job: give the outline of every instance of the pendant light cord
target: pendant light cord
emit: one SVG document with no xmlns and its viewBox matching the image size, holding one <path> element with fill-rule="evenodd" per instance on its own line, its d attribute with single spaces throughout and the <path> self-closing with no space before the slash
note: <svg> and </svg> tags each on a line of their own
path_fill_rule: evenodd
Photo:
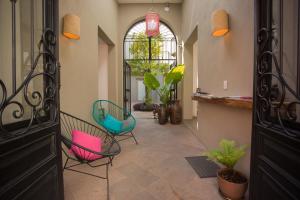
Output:
<svg viewBox="0 0 300 200">
<path fill-rule="evenodd" d="M 153 12 L 154 8 L 154 0 L 152 0 L 150 11 Z"/>
</svg>

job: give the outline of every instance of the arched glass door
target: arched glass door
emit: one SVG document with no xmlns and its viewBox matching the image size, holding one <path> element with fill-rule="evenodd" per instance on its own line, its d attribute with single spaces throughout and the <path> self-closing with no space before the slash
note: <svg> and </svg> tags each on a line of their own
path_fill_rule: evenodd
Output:
<svg viewBox="0 0 300 200">
<path fill-rule="evenodd" d="M 145 33 L 146 29 L 146 24 L 144 20 L 138 22 L 131 27 L 126 34 L 124 38 L 123 50 L 124 68 L 124 107 L 129 111 L 131 111 L 131 102 L 134 101 L 141 100 L 139 95 L 135 95 L 138 99 L 132 98 L 132 94 L 131 90 L 132 84 L 135 85 L 134 83 L 131 83 L 131 77 L 136 77 L 142 80 L 143 74 L 150 71 L 158 75 L 162 75 L 168 70 L 177 64 L 177 43 L 176 36 L 167 24 L 160 22 L 160 35 L 153 37 L 147 37 Z M 155 97 L 150 97 L 145 87 L 146 92 L 145 93 L 144 102 L 149 103 L 156 100 Z M 176 86 L 173 86 L 171 93 L 171 100 L 175 100 L 177 97 Z M 149 98 L 155 98 L 150 100 Z"/>
</svg>

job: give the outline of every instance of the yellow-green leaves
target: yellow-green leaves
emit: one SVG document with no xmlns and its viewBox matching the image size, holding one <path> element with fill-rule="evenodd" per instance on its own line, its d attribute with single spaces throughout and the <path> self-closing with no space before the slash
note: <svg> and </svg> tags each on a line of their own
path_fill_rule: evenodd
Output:
<svg viewBox="0 0 300 200">
<path fill-rule="evenodd" d="M 182 80 L 184 73 L 185 66 L 183 65 L 179 65 L 173 68 L 165 75 L 164 84 L 161 86 L 159 82 L 153 73 L 147 72 L 144 75 L 144 84 L 149 88 L 156 91 L 159 96 L 160 96 L 160 100 L 163 104 L 167 104 L 169 102 L 170 96 L 170 88 L 172 84 L 176 84 Z"/>
<path fill-rule="evenodd" d="M 220 148 L 204 153 L 208 158 L 209 159 L 217 162 L 229 168 L 233 169 L 235 165 L 238 161 L 241 158 L 245 155 L 246 145 L 243 145 L 239 147 L 237 147 L 235 141 L 223 139 L 224 140 L 221 140 L 219 144 Z"/>
<path fill-rule="evenodd" d="M 170 70 L 166 75 L 165 80 L 165 84 L 176 84 L 181 81 L 184 75 L 185 67 L 184 65 L 179 65 L 175 67 Z"/>
</svg>

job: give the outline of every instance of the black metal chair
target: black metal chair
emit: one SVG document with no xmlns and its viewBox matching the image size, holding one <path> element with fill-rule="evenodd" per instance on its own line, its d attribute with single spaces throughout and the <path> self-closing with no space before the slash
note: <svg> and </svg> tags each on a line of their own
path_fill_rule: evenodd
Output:
<svg viewBox="0 0 300 200">
<path fill-rule="evenodd" d="M 114 157 L 120 153 L 121 149 L 119 143 L 109 134 L 104 130 L 94 125 L 76 117 L 61 111 L 60 113 L 61 131 L 62 141 L 64 145 L 62 149 L 66 156 L 66 160 L 63 167 L 64 170 L 68 170 L 88 175 L 102 179 L 107 179 L 107 199 L 109 199 L 109 178 L 108 173 L 109 165 L 112 165 L 112 161 Z M 81 131 L 97 137 L 101 138 L 102 142 L 102 148 L 101 152 L 96 152 L 73 142 L 72 141 L 72 131 L 75 130 Z M 100 176 L 82 171 L 78 170 L 73 167 L 75 167 L 82 164 L 86 164 L 93 168 L 102 166 L 106 166 L 106 176 Z M 93 160 L 86 160 L 81 158 L 86 158 L 87 153 L 100 156 L 100 158 Z M 78 148 L 83 155 L 79 156 L 73 153 L 70 149 L 74 144 L 76 148 Z M 75 165 L 74 163 L 68 165 L 68 162 L 71 160 L 75 161 Z M 100 160 L 103 162 L 97 164 L 95 163 Z"/>
</svg>

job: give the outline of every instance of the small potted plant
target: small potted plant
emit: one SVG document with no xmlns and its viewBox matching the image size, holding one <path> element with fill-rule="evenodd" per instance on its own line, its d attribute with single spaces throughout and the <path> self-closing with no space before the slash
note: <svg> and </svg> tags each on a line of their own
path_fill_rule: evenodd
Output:
<svg viewBox="0 0 300 200">
<path fill-rule="evenodd" d="M 216 162 L 221 164 L 226 167 L 221 169 L 217 172 L 217 179 L 220 191 L 224 197 L 235 200 L 238 200 L 243 198 L 248 186 L 248 181 L 246 177 L 240 172 L 234 169 L 234 167 L 241 157 L 242 158 L 245 154 L 246 147 L 245 145 L 237 147 L 235 141 L 228 140 L 222 139 L 219 145 L 221 148 L 204 153 L 208 158 L 208 159 Z"/>
<path fill-rule="evenodd" d="M 169 110 L 168 105 L 170 102 L 170 92 L 171 86 L 178 83 L 182 80 L 184 73 L 185 66 L 183 65 L 178 65 L 170 70 L 169 72 L 164 75 L 164 80 L 163 84 L 160 84 L 160 83 L 155 76 L 155 75 L 150 72 L 146 72 L 144 75 L 144 83 L 147 88 L 149 88 L 157 93 L 160 98 L 161 103 L 158 112 L 159 124 L 163 124 L 167 123 L 169 114 Z M 182 113 L 180 113 L 176 115 L 182 115 Z M 170 112 L 173 113 L 177 113 L 175 112 Z M 181 111 L 180 109 L 177 110 Z"/>
</svg>

